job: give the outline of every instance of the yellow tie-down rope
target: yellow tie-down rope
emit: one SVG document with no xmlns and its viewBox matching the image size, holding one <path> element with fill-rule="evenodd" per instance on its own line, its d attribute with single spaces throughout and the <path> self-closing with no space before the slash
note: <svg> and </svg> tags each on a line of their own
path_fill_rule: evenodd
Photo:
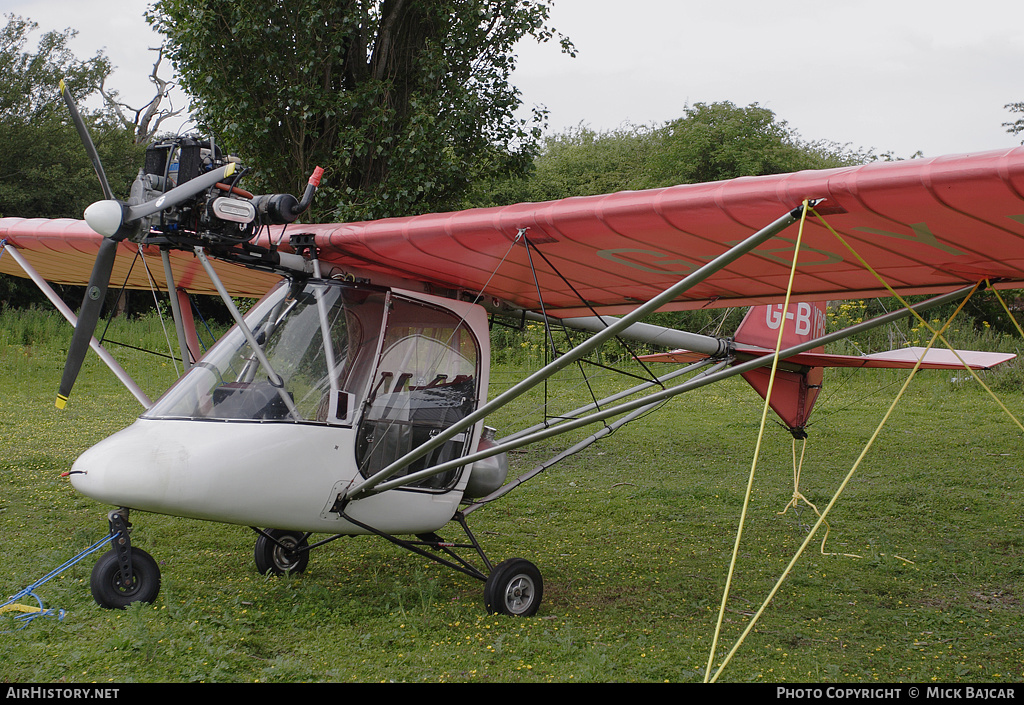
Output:
<svg viewBox="0 0 1024 705">
<path fill-rule="evenodd" d="M 943 332 L 962 308 L 984 282 L 987 286 L 990 281 L 978 282 L 947 324 L 937 331 L 895 291 L 889 285 L 819 213 L 813 212 L 817 218 L 836 238 L 887 290 L 894 297 L 918 319 L 933 335 L 932 342 L 937 338 L 949 349 L 964 367 L 992 398 L 996 403 L 1019 428 L 1024 432 L 1024 425 L 1005 405 L 991 389 L 969 365 L 961 358 L 959 354 L 945 338 Z M 1020 334 L 1024 338 L 1024 333 L 997 290 L 992 289 L 998 300 Z"/>
<path fill-rule="evenodd" d="M 791 506 L 796 509 L 801 500 L 814 510 L 817 516 L 822 516 L 817 508 L 799 489 L 799 482 L 806 446 L 807 439 L 803 438 L 803 448 L 798 462 L 796 455 L 796 439 L 793 438 L 794 490 L 792 498 L 780 514 L 785 514 Z M 964 366 L 967 370 L 1015 423 L 1024 430 L 1021 423 L 971 367 L 962 359 L 957 351 L 940 335 L 942 341 Z M 812 209 L 815 215 L 824 225 L 861 263 L 869 271 L 886 287 L 889 292 L 908 308 L 907 302 L 895 292 L 839 234 L 818 214 Z M 993 292 L 1020 335 L 1024 339 L 1024 332 L 998 292 L 993 288 Z M 821 555 L 841 556 L 855 558 L 862 558 L 855 554 L 841 554 L 833 552 L 826 553 L 824 549 L 831 526 L 825 521 L 825 535 L 822 540 L 820 548 Z M 912 311 L 917 318 L 932 334 L 936 333 L 933 327 L 916 312 Z M 912 563 L 907 559 L 894 555 L 898 559 Z"/>
<path fill-rule="evenodd" d="M 1007 305 L 996 289 L 992 289 L 993 292 L 1011 321 L 1012 321 L 1019 334 L 1024 338 L 1024 332 L 1013 315 L 1010 311 Z"/>
<path fill-rule="evenodd" d="M 45 611 L 41 607 L 26 605 L 18 603 L 14 603 L 6 605 L 0 606 L 0 613 L 11 611 L 12 612 L 33 613 Z"/>
<path fill-rule="evenodd" d="M 807 444 L 806 436 L 802 441 L 801 451 L 799 460 L 797 459 L 796 448 L 797 438 L 792 438 L 792 446 L 794 481 L 794 488 L 792 498 L 778 515 L 783 515 L 792 507 L 796 511 L 801 500 L 807 504 L 820 518 L 821 514 L 818 509 L 800 490 L 800 477 Z M 830 531 L 830 525 L 825 521 L 825 532 L 820 547 L 821 554 L 828 556 L 841 556 L 851 558 L 861 558 L 862 556 L 855 554 L 830 552 L 826 553 L 825 548 Z"/>
<path fill-rule="evenodd" d="M 710 675 L 720 633 L 740 545 L 751 493 L 769 408 L 769 402 L 774 384 L 785 325 L 786 317 L 782 316 L 780 325 L 767 388 L 760 426 L 755 446 L 754 454 L 749 475 L 733 550 L 728 571 L 705 674 L 705 683 Z M 785 297 L 783 311 L 788 308 L 808 209 L 808 201 L 804 200 Z"/>
<path fill-rule="evenodd" d="M 870 449 L 919 369 L 924 355 L 918 360 L 872 435 L 822 513 L 818 513 L 818 519 L 761 605 L 713 675 L 712 666 L 725 610 L 748 505 L 767 414 L 768 404 L 775 375 L 784 326 L 784 318 L 779 335 L 759 431 L 738 530 L 705 675 L 705 682 L 715 682 L 741 645 L 767 607 L 818 530 L 833 507 Z M 980 286 L 981 282 L 977 284 L 938 331 L 926 321 L 875 272 L 870 266 L 816 211 L 816 216 L 873 276 L 906 308 L 912 312 L 933 335 L 925 349 L 925 355 L 939 339 L 947 346 L 1011 419 L 1024 431 L 1024 427 L 971 368 L 960 357 L 945 338 L 943 334 Z M 788 306 L 805 220 L 802 216 L 786 296 L 786 306 Z M 809 208 L 805 200 L 804 212 Z M 794 445 L 794 464 L 796 469 L 795 450 Z M 794 494 L 794 502 L 798 493 L 798 489 Z M 1005 309 L 1010 312 L 999 298 Z"/>
</svg>

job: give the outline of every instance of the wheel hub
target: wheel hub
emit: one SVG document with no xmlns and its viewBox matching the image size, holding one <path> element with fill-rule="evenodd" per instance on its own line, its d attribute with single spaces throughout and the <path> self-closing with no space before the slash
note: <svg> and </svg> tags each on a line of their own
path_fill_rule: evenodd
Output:
<svg viewBox="0 0 1024 705">
<path fill-rule="evenodd" d="M 281 545 L 274 547 L 273 552 L 274 561 L 277 567 L 285 572 L 291 570 L 297 563 L 297 555 L 295 550 L 297 543 L 293 538 L 289 537 L 279 539 Z"/>
<path fill-rule="evenodd" d="M 506 604 L 509 610 L 514 613 L 520 613 L 526 610 L 532 602 L 534 594 L 533 582 L 528 578 L 524 576 L 518 576 L 509 584 L 506 594 Z"/>
</svg>

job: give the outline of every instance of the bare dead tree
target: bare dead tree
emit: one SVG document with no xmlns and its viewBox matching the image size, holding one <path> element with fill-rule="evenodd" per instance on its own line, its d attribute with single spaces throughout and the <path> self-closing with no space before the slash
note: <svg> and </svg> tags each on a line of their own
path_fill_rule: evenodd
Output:
<svg viewBox="0 0 1024 705">
<path fill-rule="evenodd" d="M 164 47 L 150 48 L 158 54 L 149 77 L 150 82 L 156 87 L 156 93 L 150 101 L 140 108 L 134 108 L 118 100 L 117 91 L 107 91 L 102 83 L 99 89 L 106 102 L 126 128 L 133 131 L 136 144 L 148 144 L 159 130 L 162 123 L 171 118 L 181 114 L 184 108 L 174 109 L 171 103 L 170 91 L 175 87 L 175 83 L 159 76 L 159 69 L 163 59 Z"/>
</svg>

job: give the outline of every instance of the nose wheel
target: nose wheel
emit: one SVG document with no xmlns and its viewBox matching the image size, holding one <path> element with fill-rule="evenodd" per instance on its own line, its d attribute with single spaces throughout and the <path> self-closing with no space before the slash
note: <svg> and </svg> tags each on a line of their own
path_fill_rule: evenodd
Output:
<svg viewBox="0 0 1024 705">
<path fill-rule="evenodd" d="M 516 616 L 534 616 L 538 610 L 543 596 L 543 582 L 539 571 L 535 565 L 523 558 L 513 558 L 498 564 L 491 572 L 485 583 L 485 606 L 489 613 Z"/>
<path fill-rule="evenodd" d="M 127 519 L 127 510 L 112 511 L 108 516 L 113 548 L 99 559 L 92 570 L 90 581 L 91 592 L 95 600 L 102 608 L 122 609 L 135 602 L 155 602 L 160 589 L 160 570 L 155 560 L 142 549 L 132 547 L 129 538 L 129 523 Z"/>
<path fill-rule="evenodd" d="M 160 588 L 160 571 L 156 562 L 146 551 L 136 548 L 131 550 L 131 573 L 127 573 L 122 569 L 121 562 L 116 549 L 108 552 L 99 559 L 93 569 L 90 581 L 91 592 L 96 602 L 103 607 L 113 609 L 122 609 L 135 602 L 153 603 L 156 599 Z"/>
</svg>

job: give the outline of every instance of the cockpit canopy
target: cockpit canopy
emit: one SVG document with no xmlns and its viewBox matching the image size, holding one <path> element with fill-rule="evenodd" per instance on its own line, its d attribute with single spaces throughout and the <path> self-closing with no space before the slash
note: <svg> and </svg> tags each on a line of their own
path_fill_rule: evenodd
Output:
<svg viewBox="0 0 1024 705">
<path fill-rule="evenodd" d="M 466 320 L 449 308 L 416 295 L 334 281 L 313 280 L 282 284 L 258 303 L 244 319 L 259 349 L 255 350 L 237 325 L 143 416 L 147 418 L 311 424 L 357 428 L 356 457 L 361 473 L 368 477 L 473 411 L 481 400 L 481 343 Z M 462 434 L 410 468 L 409 472 L 464 454 L 468 434 Z M 450 483 L 451 477 L 432 478 L 438 487 Z"/>
</svg>

